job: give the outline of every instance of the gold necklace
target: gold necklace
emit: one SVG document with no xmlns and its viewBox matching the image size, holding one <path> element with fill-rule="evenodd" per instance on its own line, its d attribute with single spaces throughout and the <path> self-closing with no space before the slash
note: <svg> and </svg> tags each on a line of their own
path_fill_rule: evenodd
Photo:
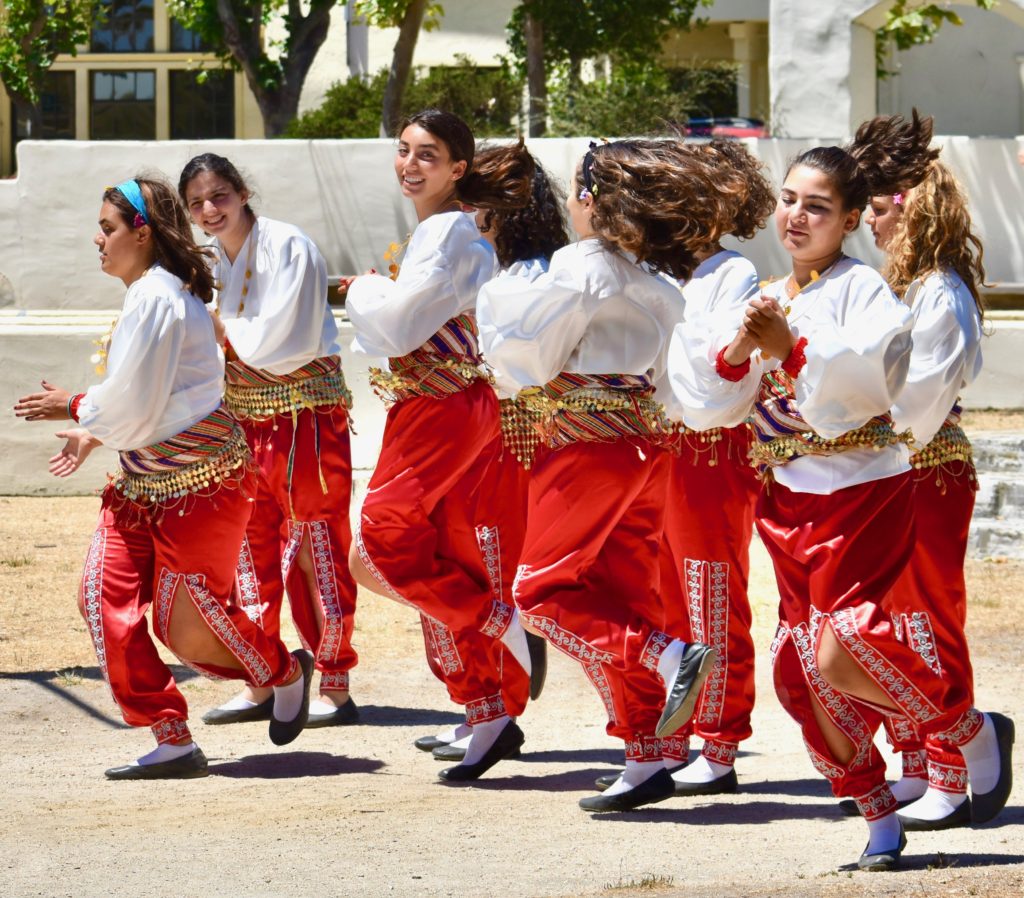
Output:
<svg viewBox="0 0 1024 898">
<path fill-rule="evenodd" d="M 252 274 L 254 249 L 257 242 L 258 236 L 257 230 L 258 226 L 258 222 L 254 221 L 248 237 L 249 240 L 244 277 L 240 295 L 240 300 L 238 310 L 238 314 L 240 317 L 245 308 L 245 300 L 249 292 L 249 284 Z"/>
<path fill-rule="evenodd" d="M 831 271 L 841 260 L 845 258 L 845 254 L 841 252 L 837 258 L 820 273 L 816 270 L 811 269 L 809 279 L 804 285 L 798 285 L 792 272 L 787 279 L 784 290 L 789 302 L 783 307 L 784 315 L 788 318 L 792 310 L 795 299 L 804 289 L 814 284 Z M 770 278 L 758 284 L 762 289 L 778 279 Z M 763 361 L 771 360 L 772 356 L 762 350 L 760 356 Z M 792 293 L 789 289 L 791 282 L 796 288 Z"/>
</svg>

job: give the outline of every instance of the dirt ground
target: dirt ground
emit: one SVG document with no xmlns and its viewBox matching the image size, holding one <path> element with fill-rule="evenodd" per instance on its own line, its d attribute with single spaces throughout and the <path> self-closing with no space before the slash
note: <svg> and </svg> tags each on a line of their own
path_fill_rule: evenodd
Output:
<svg viewBox="0 0 1024 898">
<path fill-rule="evenodd" d="M 307 731 L 287 749 L 273 747 L 262 723 L 206 728 L 198 719 L 202 711 L 233 694 L 233 684 L 208 682 L 178 667 L 193 714 L 195 736 L 211 760 L 211 777 L 182 782 L 110 783 L 101 772 L 151 749 L 150 735 L 123 726 L 97 669 L 88 636 L 74 606 L 77 580 L 98 505 L 97 499 L 0 499 L 0 896 L 103 896 L 111 894 L 208 898 L 219 896 L 688 896 L 1019 896 L 1024 894 L 1024 815 L 1019 789 L 998 821 L 981 828 L 912 835 L 903 870 L 889 875 L 856 873 L 854 864 L 867 838 L 861 821 L 840 817 L 826 786 L 807 760 L 798 733 L 770 690 L 764 659 L 774 624 L 776 598 L 766 555 L 755 543 L 753 583 L 759 666 L 754 732 L 737 763 L 741 792 L 717 799 L 675 800 L 629 814 L 589 816 L 576 806 L 597 777 L 621 762 L 621 747 L 604 734 L 602 706 L 577 667 L 559 655 L 551 657 L 547 689 L 520 721 L 528 737 L 521 760 L 503 762 L 473 786 L 446 785 L 437 779 L 438 762 L 411 747 L 412 740 L 460 719 L 424 664 L 420 629 L 410 610 L 370 595 L 362 595 L 355 640 L 362 660 L 353 677 L 353 693 L 362 710 L 361 726 Z M 971 633 L 979 706 L 1005 711 L 1024 724 L 1021 681 L 1024 563 L 971 561 Z"/>
</svg>

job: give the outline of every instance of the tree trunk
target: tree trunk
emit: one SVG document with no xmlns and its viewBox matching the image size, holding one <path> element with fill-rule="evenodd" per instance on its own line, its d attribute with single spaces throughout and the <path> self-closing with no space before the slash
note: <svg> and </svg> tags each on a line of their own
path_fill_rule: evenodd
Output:
<svg viewBox="0 0 1024 898">
<path fill-rule="evenodd" d="M 528 135 L 532 137 L 542 136 L 546 132 L 547 100 L 546 77 L 544 54 L 544 32 L 542 22 L 527 14 L 524 20 L 524 33 L 526 44 L 526 58 L 528 97 Z"/>
<path fill-rule="evenodd" d="M 42 114 L 40 105 L 31 103 L 27 98 L 10 95 L 16 118 L 24 139 L 42 139 Z"/>
<path fill-rule="evenodd" d="M 381 122 L 381 137 L 392 137 L 398 126 L 405 89 L 409 79 L 415 49 L 427 6 L 427 0 L 411 0 L 400 26 L 399 36 L 394 47 L 391 67 L 383 98 Z"/>
</svg>

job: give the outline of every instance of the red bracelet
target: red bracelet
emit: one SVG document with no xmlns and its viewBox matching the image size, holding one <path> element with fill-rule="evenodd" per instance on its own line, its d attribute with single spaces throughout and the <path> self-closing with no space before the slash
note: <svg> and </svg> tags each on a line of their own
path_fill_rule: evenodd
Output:
<svg viewBox="0 0 1024 898">
<path fill-rule="evenodd" d="M 79 422 L 78 410 L 85 393 L 73 394 L 69 400 L 67 409 L 69 417 L 76 422 Z"/>
<path fill-rule="evenodd" d="M 781 368 L 795 380 L 799 375 L 806 363 L 806 356 L 804 351 L 808 341 L 806 337 L 801 337 L 794 345 L 789 355 L 782 364 Z"/>
<path fill-rule="evenodd" d="M 725 360 L 724 356 L 728 346 L 722 348 L 716 357 L 716 370 L 720 377 L 731 382 L 737 382 L 741 380 L 749 373 L 751 363 L 749 357 L 737 366 L 733 366 Z"/>
</svg>

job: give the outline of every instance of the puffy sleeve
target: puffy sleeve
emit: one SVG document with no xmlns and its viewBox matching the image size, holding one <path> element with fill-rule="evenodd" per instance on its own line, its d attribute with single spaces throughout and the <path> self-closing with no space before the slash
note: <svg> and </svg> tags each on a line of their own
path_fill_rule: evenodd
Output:
<svg viewBox="0 0 1024 898">
<path fill-rule="evenodd" d="M 357 334 L 352 345 L 355 351 L 366 355 L 392 357 L 405 355 L 420 347 L 450 319 L 473 308 L 478 289 L 496 273 L 496 260 L 490 246 L 480 239 L 474 225 L 461 221 L 464 213 L 450 213 L 431 217 L 419 224 L 403 260 L 396 281 L 379 275 L 367 275 L 356 278 L 347 292 L 346 309 Z"/>
<path fill-rule="evenodd" d="M 824 320 L 819 318 L 808 332 L 797 335 L 807 337 L 806 364 L 795 382 L 796 399 L 804 420 L 817 433 L 826 438 L 835 438 L 890 410 L 905 382 L 910 361 L 912 316 L 910 310 L 895 297 L 880 277 L 849 279 L 841 313 Z"/>
<path fill-rule="evenodd" d="M 694 316 L 676 326 L 669 343 L 667 360 L 670 385 L 684 424 L 693 430 L 707 430 L 717 427 L 732 427 L 742 423 L 751 412 L 764 368 L 758 352 L 753 353 L 748 371 L 738 380 L 725 379 L 719 372 L 717 362 L 719 354 L 736 337 L 742 318 L 742 308 L 737 315 L 733 309 L 726 309 L 724 314 L 707 313 Z"/>
<path fill-rule="evenodd" d="M 318 357 L 324 329 L 325 316 L 330 314 L 328 308 L 326 263 L 316 246 L 304 235 L 291 235 L 279 246 L 271 245 L 259 251 L 269 253 L 270 258 L 256 259 L 258 264 L 265 269 L 259 272 L 260 305 L 258 314 L 251 318 L 243 316 L 224 320 L 227 338 L 240 359 L 248 365 L 266 370 L 274 374 L 287 374 Z"/>
<path fill-rule="evenodd" d="M 477 319 L 483 353 L 494 373 L 498 388 L 513 395 L 525 387 L 545 384 L 561 371 L 584 335 L 589 318 L 585 303 L 586 287 L 585 276 L 574 246 L 555 252 L 548 271 L 528 283 L 519 278 L 498 278 L 484 285 L 477 298 Z"/>
<path fill-rule="evenodd" d="M 145 295 L 137 300 L 129 294 L 125 310 L 113 332 L 107 359 L 107 374 L 103 382 L 88 389 L 78 409 L 80 424 L 106 445 L 115 450 L 137 449 L 145 445 L 163 417 L 169 401 L 186 334 L 186 321 L 173 301 L 162 295 Z"/>
<path fill-rule="evenodd" d="M 980 326 L 973 299 L 964 288 L 969 303 L 965 303 L 949 281 L 939 276 L 931 276 L 923 282 L 911 297 L 913 317 L 913 344 L 906 383 L 892 410 L 898 429 L 911 428 L 918 443 L 925 445 L 935 436 L 955 402 L 964 383 L 972 381 L 980 365 L 980 352 L 975 351 L 980 337 Z"/>
</svg>

